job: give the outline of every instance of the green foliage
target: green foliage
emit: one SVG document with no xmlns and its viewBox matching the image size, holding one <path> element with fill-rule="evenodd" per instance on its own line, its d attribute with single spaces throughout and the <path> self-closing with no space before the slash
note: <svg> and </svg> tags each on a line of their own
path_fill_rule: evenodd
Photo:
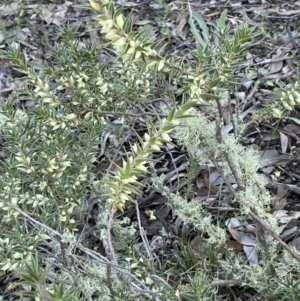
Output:
<svg viewBox="0 0 300 301">
<path fill-rule="evenodd" d="M 189 280 L 189 284 L 181 287 L 182 292 L 180 296 L 186 300 L 191 301 L 214 300 L 218 300 L 216 296 L 216 292 L 210 288 L 210 284 L 211 280 L 209 278 L 207 273 L 201 269 L 198 269 L 196 273 L 192 276 L 188 276 Z"/>
<path fill-rule="evenodd" d="M 56 301 L 58 300 L 63 301 L 80 300 L 79 296 L 80 292 L 78 288 L 65 289 L 63 283 L 57 284 L 59 285 L 54 284 L 50 292 L 47 292 L 45 284 L 47 276 L 49 269 L 49 265 L 43 270 L 45 271 L 40 271 L 40 266 L 37 254 L 36 252 L 35 256 L 30 256 L 29 262 L 26 262 L 23 268 L 16 269 L 15 272 L 23 278 L 23 281 L 18 284 L 25 285 L 30 287 L 34 289 L 33 291 L 25 291 L 20 293 L 21 297 L 27 296 L 28 297 L 32 297 L 36 296 L 37 291 L 42 300 Z"/>
<path fill-rule="evenodd" d="M 189 245 L 188 238 L 184 238 L 177 243 L 179 244 L 174 245 L 174 253 L 176 254 L 175 258 L 176 260 L 173 269 L 177 272 L 183 273 L 188 272 L 189 274 L 193 274 L 193 272 L 197 270 L 199 266 L 199 262 L 197 257 L 195 253 Z"/>
<path fill-rule="evenodd" d="M 289 84 L 284 89 L 280 88 L 275 88 L 275 94 L 276 96 L 269 100 L 269 102 L 263 109 L 258 111 L 254 113 L 254 119 L 259 121 L 264 120 L 268 120 L 274 118 L 279 118 L 279 119 L 287 117 L 287 115 L 292 111 L 296 109 L 294 108 L 300 105 L 300 89 L 299 74 L 299 70 L 296 81 Z M 296 118 L 295 122 L 297 123 L 298 121 Z M 293 120 L 293 118 L 290 119 Z"/>
<path fill-rule="evenodd" d="M 294 277 L 291 275 L 287 275 L 284 280 L 280 281 L 279 279 L 276 283 L 276 285 L 275 294 L 277 298 L 280 298 L 280 300 L 292 300 L 294 301 L 299 300 L 300 296 L 300 281 L 295 281 Z"/>
<path fill-rule="evenodd" d="M 218 274 L 215 269 L 196 268 L 199 259 L 186 241 L 174 248 L 179 257 L 177 268 L 190 275 L 183 281 L 179 281 L 172 287 L 164 278 L 168 264 L 162 264 L 151 250 L 140 223 L 130 224 L 128 219 L 114 221 L 116 211 L 123 211 L 129 201 L 134 203 L 141 190 L 140 180 L 150 172 L 149 165 L 154 161 L 153 154 L 161 151 L 175 137 L 178 144 L 187 148 L 191 154 L 186 194 L 173 193 L 163 182 L 163 177 L 152 177 L 152 187 L 159 188 L 168 199 L 174 214 L 179 216 L 185 224 L 208 236 L 209 243 L 221 246 L 226 242 L 226 231 L 214 223 L 214 219 L 199 202 L 189 200 L 198 165 L 214 161 L 222 162 L 223 179 L 234 176 L 240 189 L 233 200 L 242 213 L 247 214 L 252 208 L 276 230 L 275 220 L 264 212 L 264 207 L 271 201 L 268 192 L 260 185 L 257 173 L 258 159 L 255 152 L 239 145 L 238 140 L 242 127 L 233 135 L 220 133 L 223 125 L 222 106 L 227 104 L 230 85 L 235 81 L 234 71 L 241 63 L 254 35 L 254 30 L 245 25 L 232 32 L 225 23 L 226 10 L 217 21 L 211 39 L 209 29 L 200 15 L 191 11 L 190 26 L 198 47 L 191 51 L 193 59 L 187 61 L 176 54 L 168 55 L 156 49 L 159 43 L 149 28 L 134 32 L 132 15 L 124 17 L 121 10 L 108 0 L 103 0 L 100 5 L 96 0 L 90 0 L 91 6 L 96 12 L 102 38 L 105 42 L 101 51 L 108 61 L 101 61 L 95 47 L 87 41 L 75 40 L 70 27 L 59 29 L 59 42 L 51 48 L 51 64 L 45 62 L 38 73 L 30 68 L 18 45 L 1 52 L 1 56 L 13 61 L 16 69 L 24 75 L 23 85 L 1 107 L 2 116 L 0 120 L 7 158 L 0 162 L 0 234 L 0 268 L 2 272 L 14 271 L 23 278 L 23 285 L 30 286 L 30 290 L 20 294 L 47 300 L 156 300 L 174 300 L 179 297 L 189 300 L 217 300 L 217 296 L 210 283 Z M 124 129 L 134 124 L 134 120 L 147 114 L 144 109 L 156 95 L 168 95 L 170 108 L 160 112 L 151 112 L 147 122 L 147 130 L 143 135 L 135 128 L 136 141 L 126 145 L 122 165 L 114 164 L 110 173 L 103 176 L 96 174 L 97 154 L 100 136 L 111 129 L 111 116 L 115 116 L 122 125 L 118 138 L 124 136 Z M 218 263 L 222 271 L 233 272 L 259 292 L 270 293 L 263 282 L 276 254 L 275 245 L 268 236 L 269 249 L 261 252 L 265 264 L 248 267 L 241 257 L 232 266 L 232 258 Z M 94 231 L 106 254 L 89 249 L 82 244 L 83 232 L 77 236 L 78 230 L 84 226 L 89 197 L 94 193 L 102 207 Z M 297 297 L 298 284 L 288 279 L 276 292 L 279 297 L 286 293 Z M 32 108 L 23 111 L 15 105 L 19 95 L 25 95 L 34 103 Z M 291 106 L 297 103 L 297 83 L 295 89 L 281 94 Z M 138 225 L 143 243 L 128 247 L 128 241 L 132 240 Z M 216 250 L 212 249 L 209 255 L 204 254 L 210 265 L 218 261 Z M 207 105 L 207 115 L 198 111 L 193 107 Z M 119 245 L 127 245 L 127 254 L 112 238 L 112 232 L 119 241 Z M 169 87 L 165 87 L 164 74 L 168 74 Z M 122 149 L 121 139 L 116 139 L 116 147 Z M 58 267 L 59 273 L 55 279 L 50 278 Z M 258 250 L 264 247 L 258 244 Z M 116 248 L 121 254 L 115 254 Z"/>
<path fill-rule="evenodd" d="M 186 176 L 187 182 L 185 189 L 184 187 L 185 193 L 185 195 L 190 195 L 192 194 L 192 190 L 194 186 L 194 182 L 199 172 L 198 164 L 199 164 L 197 157 L 193 155 L 192 155 L 188 157 L 189 161 L 189 166 L 186 168 L 187 172 L 187 178 Z"/>
<path fill-rule="evenodd" d="M 209 234 L 209 243 L 216 243 L 221 245 L 225 243 L 226 237 L 225 231 L 221 228 L 214 225 L 211 216 L 207 214 L 202 205 L 193 200 L 192 203 L 188 203 L 187 199 L 183 198 L 178 194 L 171 193 L 167 187 L 163 187 L 160 181 L 154 178 L 154 186 L 158 187 L 162 190 L 162 194 L 168 197 L 169 201 L 168 205 L 173 209 L 175 215 L 180 216 L 186 225 L 192 225 L 200 232 L 205 232 Z"/>
</svg>

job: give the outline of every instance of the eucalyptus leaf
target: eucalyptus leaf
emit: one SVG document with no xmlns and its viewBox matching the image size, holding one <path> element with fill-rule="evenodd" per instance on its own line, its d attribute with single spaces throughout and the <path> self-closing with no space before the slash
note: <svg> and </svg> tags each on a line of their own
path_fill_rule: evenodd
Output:
<svg viewBox="0 0 300 301">
<path fill-rule="evenodd" d="M 287 117 L 287 119 L 288 119 L 299 125 L 300 125 L 300 119 L 299 118 L 291 117 Z"/>
<path fill-rule="evenodd" d="M 203 49 L 207 47 L 209 43 L 209 31 L 207 26 L 205 22 L 201 16 L 197 13 L 195 12 L 190 10 L 189 23 L 191 32 L 198 43 Z M 201 32 L 201 33 L 197 30 L 196 25 L 195 27 L 194 18 L 200 28 Z"/>
<path fill-rule="evenodd" d="M 221 17 L 217 20 L 217 24 L 218 26 L 221 30 L 225 30 L 226 26 L 225 24 L 227 13 L 228 10 L 226 9 L 224 9 L 220 16 Z"/>
</svg>

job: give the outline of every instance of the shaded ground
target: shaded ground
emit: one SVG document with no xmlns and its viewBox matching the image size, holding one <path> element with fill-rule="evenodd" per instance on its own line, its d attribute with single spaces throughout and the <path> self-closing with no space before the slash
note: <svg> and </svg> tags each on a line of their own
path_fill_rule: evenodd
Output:
<svg viewBox="0 0 300 301">
<path fill-rule="evenodd" d="M 267 123 L 252 123 L 252 112 L 267 103 L 269 98 L 274 96 L 278 87 L 284 89 L 297 75 L 297 61 L 300 54 L 300 43 L 299 26 L 300 4 L 291 4 L 284 1 L 274 1 L 270 4 L 254 1 L 191 1 L 190 6 L 194 11 L 201 13 L 209 28 L 225 8 L 228 10 L 227 19 L 232 29 L 244 22 L 256 27 L 260 34 L 255 38 L 255 43 L 249 52 L 243 68 L 237 71 L 240 81 L 236 86 L 232 86 L 231 97 L 231 104 L 228 108 L 226 123 L 230 131 L 231 124 L 230 113 L 238 108 L 244 117 L 244 121 L 249 123 L 242 140 L 243 145 L 251 145 L 261 153 L 261 167 L 260 171 L 273 195 L 273 201 L 267 209 L 271 215 L 275 212 L 282 229 L 281 238 L 288 242 L 297 236 L 299 232 L 300 205 L 298 200 L 300 193 L 299 181 L 300 175 L 299 167 L 300 153 L 299 139 L 300 135 L 300 111 L 296 110 L 290 113 L 291 119 L 274 120 Z M 82 1 L 17 1 L 6 5 L 5 1 L 0 6 L 0 49 L 6 50 L 9 44 L 12 48 L 17 43 L 25 53 L 29 64 L 38 72 L 42 61 L 50 59 L 48 52 L 57 40 L 57 31 L 60 26 L 72 25 L 74 35 L 83 41 L 88 38 L 101 50 L 95 23 L 93 19 L 94 13 L 88 9 L 88 4 Z M 133 12 L 136 28 L 143 26 L 151 26 L 152 33 L 162 40 L 166 52 L 171 53 L 177 51 L 188 59 L 190 58 L 189 50 L 195 43 L 189 31 L 187 6 L 184 1 L 120 1 L 116 3 L 121 5 L 126 13 Z M 157 174 L 165 173 L 165 184 L 175 191 L 189 189 L 191 196 L 204 204 L 210 212 L 220 213 L 222 220 L 227 219 L 235 209 L 222 211 L 222 204 L 217 204 L 216 195 L 221 183 L 217 172 L 213 171 L 209 174 L 200 170 L 195 172 L 194 177 L 191 182 L 186 178 L 188 165 L 186 151 L 175 147 L 156 157 L 160 162 L 155 167 Z M 181 221 L 172 214 L 170 207 L 166 206 L 167 200 L 159 191 L 146 192 L 138 198 L 142 224 L 150 240 L 163 229 L 168 229 L 173 235 L 170 245 L 178 243 L 177 233 L 181 231 Z M 19 86 L 21 74 L 12 68 L 11 62 L 0 58 L 0 88 L 2 101 Z M 105 173 L 110 165 L 109 160 L 117 162 L 122 158 L 122 153 L 111 156 L 110 133 L 105 137 L 99 137 L 99 164 L 96 171 Z M 193 231 L 187 231 L 187 237 L 191 247 L 198 253 L 202 245 Z M 97 216 L 98 204 L 92 202 L 90 209 L 89 228 L 93 229 Z M 227 243 L 239 253 L 244 248 L 232 233 Z M 87 245 L 91 248 L 99 248 L 97 240 L 90 231 L 86 233 Z M 136 220 L 135 207 L 129 204 L 124 213 L 120 214 L 116 217 L 125 216 Z M 25 98 L 18 101 L 21 108 L 30 108 L 31 102 Z M 4 276 L 1 283 L 5 290 L 9 281 Z M 157 220 L 151 220 L 152 209 L 156 212 Z M 236 294 L 234 288 L 227 294 Z M 99 60 L 104 59 L 99 52 Z M 237 102 L 237 94 L 242 100 Z"/>
</svg>

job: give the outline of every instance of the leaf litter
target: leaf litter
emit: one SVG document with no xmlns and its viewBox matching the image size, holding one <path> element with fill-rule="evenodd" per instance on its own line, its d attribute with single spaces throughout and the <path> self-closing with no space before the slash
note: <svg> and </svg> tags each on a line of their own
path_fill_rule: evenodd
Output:
<svg viewBox="0 0 300 301">
<path fill-rule="evenodd" d="M 286 242 L 292 241 L 299 233 L 300 206 L 298 200 L 300 193 L 299 180 L 300 170 L 299 166 L 300 154 L 299 140 L 300 130 L 300 108 L 293 111 L 277 124 L 275 120 L 267 124 L 251 125 L 251 112 L 262 107 L 272 93 L 277 94 L 273 88 L 279 81 L 281 90 L 289 85 L 289 79 L 296 77 L 296 60 L 300 54 L 299 48 L 300 40 L 296 25 L 300 12 L 299 5 L 280 1 L 273 1 L 271 5 L 265 2 L 253 0 L 245 1 L 192 1 L 189 7 L 203 18 L 191 24 L 190 9 L 181 1 L 163 1 L 164 5 L 148 1 L 126 1 L 120 0 L 116 2 L 123 7 L 126 13 L 133 12 L 135 26 L 151 25 L 158 38 L 164 39 L 165 52 L 170 53 L 177 51 L 183 56 L 189 57 L 189 48 L 196 43 L 189 30 L 199 30 L 198 42 L 205 44 L 210 38 L 210 29 L 225 8 L 228 12 L 226 18 L 232 27 L 239 26 L 244 22 L 262 29 L 265 33 L 264 38 L 256 41 L 256 47 L 251 48 L 247 56 L 248 60 L 239 75 L 244 88 L 235 88 L 247 96 L 239 103 L 242 119 L 250 124 L 246 129 L 244 138 L 245 146 L 257 148 L 260 159 L 260 171 L 266 180 L 265 185 L 274 193 L 270 213 L 274 215 L 280 225 L 280 237 Z M 57 40 L 56 29 L 69 23 L 74 26 L 75 34 L 78 38 L 89 37 L 96 43 L 98 37 L 93 35 L 93 13 L 78 6 L 82 1 L 44 1 L 41 5 L 28 1 L 21 8 L 18 0 L 9 4 L 0 4 L 0 15 L 2 19 L 0 34 L 0 49 L 19 44 L 27 59 L 35 70 L 39 70 L 42 61 L 49 59 L 47 55 L 48 45 L 53 45 Z M 254 246 L 256 239 L 254 226 L 238 214 L 226 219 L 230 213 L 236 210 L 227 198 L 218 173 L 211 164 L 200 167 L 195 175 L 191 198 L 203 204 L 210 212 L 214 213 L 219 223 L 223 218 L 228 229 L 228 244 L 238 254 L 244 254 L 251 265 L 259 262 L 259 256 Z M 186 229 L 179 218 L 172 215 L 172 210 L 166 205 L 168 201 L 158 190 L 149 194 L 145 192 L 137 197 L 139 204 L 141 222 L 154 249 L 162 250 L 163 235 L 171 235 L 168 240 L 171 246 L 180 231 L 185 232 L 189 235 L 190 246 L 196 251 L 205 254 L 208 247 L 205 237 Z M 179 192 L 187 186 L 188 153 L 176 147 L 159 156 L 155 169 L 159 172 L 166 174 L 165 183 L 172 191 Z M 0 57 L 0 83 L 1 97 L 4 99 L 18 87 L 20 74 L 12 68 L 10 63 Z M 107 132 L 103 138 L 99 137 L 99 155 L 109 159 L 108 153 L 114 138 L 112 133 Z M 231 133 L 237 120 L 230 120 L 235 112 L 235 96 L 231 96 L 231 106 L 226 107 L 228 111 L 224 133 Z M 97 219 L 95 212 L 100 210 L 96 195 L 85 210 Z M 124 213 L 116 217 L 129 217 L 132 221 L 136 220 L 135 208 L 128 206 Z M 26 108 L 32 105 L 28 99 L 19 99 L 17 105 Z M 115 161 L 119 165 L 124 153 L 120 150 L 116 152 Z M 105 164 L 98 169 L 105 173 L 109 165 Z M 295 239 L 292 244 L 299 250 L 299 239 Z M 17 16 L 21 9 L 24 13 L 17 22 Z M 219 200 L 219 191 L 224 191 L 224 196 Z M 134 139 L 132 132 L 127 139 Z M 3 281 L 4 287 L 9 282 Z M 275 175 L 280 171 L 280 177 Z M 156 219 L 150 219 L 154 214 Z"/>
</svg>

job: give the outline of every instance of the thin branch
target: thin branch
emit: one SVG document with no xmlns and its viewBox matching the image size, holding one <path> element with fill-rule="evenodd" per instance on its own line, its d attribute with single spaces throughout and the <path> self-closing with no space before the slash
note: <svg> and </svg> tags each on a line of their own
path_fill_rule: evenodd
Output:
<svg viewBox="0 0 300 301">
<path fill-rule="evenodd" d="M 239 176 L 238 175 L 237 169 L 236 169 L 235 165 L 232 160 L 227 153 L 225 153 L 225 157 L 228 164 L 229 165 L 231 170 L 233 174 L 235 179 L 238 186 L 238 190 L 244 191 L 245 189 Z"/>
<path fill-rule="evenodd" d="M 111 210 L 108 222 L 107 229 L 107 239 L 108 247 L 110 252 L 111 253 L 107 255 L 110 255 L 112 260 L 114 264 L 114 265 L 118 266 L 118 264 L 115 253 L 114 248 L 112 244 L 111 230 L 112 228 L 113 221 L 114 215 L 116 211 L 116 209 L 114 206 Z"/>
<path fill-rule="evenodd" d="M 167 288 L 171 289 L 172 288 L 171 285 L 168 284 L 165 280 L 158 276 L 154 274 L 152 274 L 151 277 L 153 279 L 155 279 L 159 281 L 164 284 Z"/>
<path fill-rule="evenodd" d="M 223 212 L 230 212 L 239 211 L 239 209 L 231 207 L 216 207 L 206 206 L 205 208 L 209 210 L 217 210 Z"/>
<path fill-rule="evenodd" d="M 153 262 L 153 258 L 150 249 L 149 243 L 144 231 L 144 230 L 141 224 L 141 221 L 139 209 L 138 203 L 136 200 L 135 204 L 136 208 L 136 211 L 138 223 L 140 234 L 141 237 L 149 259 L 150 260 L 152 273 L 153 273 L 154 269 Z"/>
<path fill-rule="evenodd" d="M 112 274 L 111 272 L 112 268 L 111 270 L 111 265 L 109 264 L 107 264 L 107 283 L 109 290 L 112 296 L 113 294 L 114 296 L 114 291 L 112 285 L 112 279 L 111 274 Z"/>
<path fill-rule="evenodd" d="M 222 133 L 222 129 L 223 125 L 221 123 L 223 116 L 222 106 L 220 100 L 216 100 L 218 108 L 219 114 L 219 118 L 217 118 L 216 125 L 216 137 L 217 141 L 221 144 L 223 141 Z M 225 152 L 224 151 L 225 158 L 233 174 L 237 184 L 239 190 L 244 190 L 244 188 L 241 180 L 239 176 L 238 175 L 236 167 L 229 155 Z M 233 126 L 235 126 L 234 122 L 233 121 Z"/>
<path fill-rule="evenodd" d="M 213 281 L 210 285 L 210 287 L 225 286 L 235 286 L 240 285 L 244 282 L 242 280 L 230 279 L 226 280 L 217 280 Z"/>
<path fill-rule="evenodd" d="M 102 116 L 103 115 L 114 115 L 127 116 L 139 118 L 139 117 L 150 116 L 158 116 L 164 118 L 168 116 L 166 114 L 150 113 L 150 112 L 139 114 L 124 112 L 106 111 L 101 111 L 94 109 L 86 107 L 83 107 L 81 113 L 83 116 L 88 112 L 92 112 Z"/>
<path fill-rule="evenodd" d="M 132 289 L 133 287 L 140 292 L 136 294 L 155 296 L 154 295 L 162 291 L 151 290 L 141 281 L 134 275 L 122 269 L 117 265 L 112 265 L 108 259 L 99 253 L 85 247 L 80 244 L 76 244 L 76 248 L 82 251 L 89 256 L 94 259 L 99 263 L 105 265 L 111 265 L 114 270 L 123 275 L 122 278 Z M 42 223 L 38 221 L 31 217 L 20 209 L 16 207 L 12 206 L 15 210 L 35 224 L 40 226 L 48 231 L 53 235 L 59 238 L 62 238 L 62 234 Z M 133 281 L 130 282 L 125 280 L 124 276 L 130 277 Z M 110 218 L 111 223 L 113 218 L 115 208 L 111 213 Z M 72 253 L 67 256 L 71 256 L 75 259 Z M 107 227 L 111 231 L 111 225 Z M 108 234 L 110 237 L 109 241 L 111 242 L 111 236 Z M 140 287 L 139 287 L 134 283 L 138 283 Z M 160 282 L 163 280 L 159 278 Z M 114 252 L 113 252 L 114 256 L 115 256 Z M 113 247 L 112 250 L 114 251 Z"/>
<path fill-rule="evenodd" d="M 57 231 L 40 222 L 33 218 L 29 215 L 17 207 L 13 206 L 11 206 L 13 209 L 17 211 L 22 215 L 27 218 L 32 222 L 35 224 L 40 226 L 56 236 L 60 238 L 62 237 L 61 233 L 60 233 Z"/>
<path fill-rule="evenodd" d="M 75 273 L 71 270 L 70 265 L 68 259 L 68 257 L 65 251 L 66 247 L 65 246 L 66 244 L 62 242 L 61 238 L 59 239 L 60 241 L 61 253 L 63 261 L 64 267 L 69 273 L 72 277 L 75 283 L 80 289 L 83 294 L 88 301 L 92 301 L 91 297 L 86 293 L 83 285 L 81 281 Z"/>
<path fill-rule="evenodd" d="M 74 280 L 77 286 L 81 288 L 80 289 L 86 299 L 86 300 L 91 301 L 92 301 L 92 299 L 87 293 L 85 290 L 85 289 L 81 281 L 73 271 L 67 268 L 67 271 L 70 273 Z"/>
<path fill-rule="evenodd" d="M 80 244 L 77 247 L 86 254 L 90 256 L 90 257 L 94 259 L 101 264 L 110 264 L 110 263 L 108 259 L 97 252 L 85 247 Z M 111 265 L 113 269 L 120 273 L 131 278 L 142 287 L 143 287 L 144 290 L 148 290 L 147 286 L 134 275 L 118 266 Z M 101 261 L 103 260 L 104 262 Z"/>
<path fill-rule="evenodd" d="M 250 213 L 249 213 L 252 218 L 258 223 L 274 238 L 278 241 L 281 246 L 291 254 L 294 258 L 300 262 L 300 256 L 298 252 L 289 245 L 284 242 L 270 227 L 268 224 L 257 215 L 255 213 L 255 209 L 253 208 L 252 207 Z"/>
<path fill-rule="evenodd" d="M 254 208 L 251 208 L 250 215 L 253 219 L 263 227 L 272 237 L 276 239 L 281 246 L 291 254 L 294 258 L 300 262 L 300 256 L 292 247 L 287 244 L 271 229 L 267 223 L 258 216 L 255 212 L 256 212 Z M 210 157 L 210 159 L 215 166 L 224 181 L 230 190 L 234 197 L 238 194 L 237 193 L 233 188 L 231 184 L 227 178 L 225 176 L 221 168 L 216 160 L 212 157 Z M 239 177 L 238 178 L 240 181 Z"/>
</svg>

